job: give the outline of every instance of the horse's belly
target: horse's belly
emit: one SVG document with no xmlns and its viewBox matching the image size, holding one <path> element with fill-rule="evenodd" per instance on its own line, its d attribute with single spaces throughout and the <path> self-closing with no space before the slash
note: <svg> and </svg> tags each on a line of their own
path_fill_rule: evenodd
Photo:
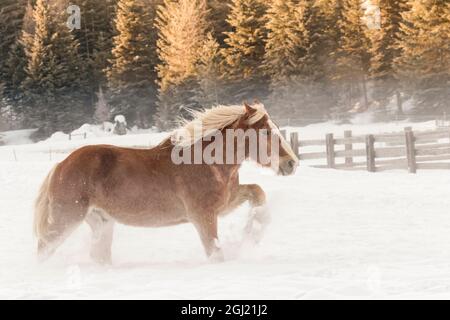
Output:
<svg viewBox="0 0 450 320">
<path fill-rule="evenodd" d="M 178 199 L 157 199 L 157 197 L 152 197 L 152 201 L 142 201 L 142 198 L 134 199 L 132 198 L 127 201 L 121 201 L 119 205 L 114 206 L 108 205 L 100 205 L 99 207 L 105 211 L 115 221 L 122 224 L 141 227 L 161 227 L 179 224 L 187 222 L 187 215 L 183 205 Z"/>
<path fill-rule="evenodd" d="M 145 210 L 147 211 L 129 212 L 124 211 L 122 212 L 114 212 L 110 215 L 116 222 L 127 225 L 141 227 L 161 227 L 175 225 L 188 222 L 186 216 L 180 212 L 168 212 Z"/>
<path fill-rule="evenodd" d="M 119 223 L 126 225 L 140 227 L 154 227 L 152 228 L 160 227 L 171 226 L 180 224 L 188 222 L 186 216 L 182 215 L 165 215 L 162 213 L 156 212 L 141 212 L 138 214 L 130 214 L 124 217 L 123 215 L 114 217 L 114 220 Z"/>
</svg>

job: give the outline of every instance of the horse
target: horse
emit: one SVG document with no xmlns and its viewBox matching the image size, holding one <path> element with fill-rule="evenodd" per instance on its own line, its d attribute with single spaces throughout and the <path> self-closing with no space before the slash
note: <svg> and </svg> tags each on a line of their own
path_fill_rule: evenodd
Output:
<svg viewBox="0 0 450 320">
<path fill-rule="evenodd" d="M 231 212 L 246 201 L 250 202 L 252 217 L 249 222 L 267 221 L 266 196 L 262 188 L 256 184 L 239 184 L 239 172 L 242 162 L 233 157 L 236 163 L 174 163 L 173 158 L 178 148 L 187 156 L 191 151 L 185 148 L 198 144 L 203 151 L 213 142 L 205 139 L 213 129 L 220 133 L 231 130 L 240 130 L 244 135 L 225 135 L 226 142 L 223 146 L 232 144 L 235 148 L 233 155 L 239 152 L 244 155 L 244 160 L 253 160 L 265 167 L 271 167 L 278 175 L 292 175 L 300 162 L 261 103 L 246 104 L 233 106 L 217 106 L 210 109 L 195 112 L 193 120 L 184 122 L 158 145 L 149 149 L 126 148 L 109 145 L 89 145 L 77 149 L 50 171 L 40 189 L 35 204 L 34 229 L 37 240 L 37 253 L 40 261 L 48 259 L 63 242 L 82 222 L 86 222 L 92 231 L 90 256 L 95 262 L 110 265 L 114 223 L 140 227 L 163 227 L 192 222 L 199 235 L 207 257 L 214 260 L 222 261 L 223 257 L 218 236 L 218 218 Z M 246 134 L 251 131 L 262 134 L 264 145 L 275 150 L 274 141 L 279 146 L 276 155 L 263 163 L 257 153 L 251 152 Z M 201 128 L 196 138 L 194 133 L 200 124 Z"/>
</svg>

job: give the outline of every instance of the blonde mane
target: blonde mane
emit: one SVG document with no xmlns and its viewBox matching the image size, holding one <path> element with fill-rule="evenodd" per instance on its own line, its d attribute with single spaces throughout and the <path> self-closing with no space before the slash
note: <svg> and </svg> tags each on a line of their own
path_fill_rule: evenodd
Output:
<svg viewBox="0 0 450 320">
<path fill-rule="evenodd" d="M 174 131 L 171 135 L 171 140 L 173 144 L 180 146 L 189 146 L 208 135 L 218 130 L 221 130 L 234 123 L 246 114 L 246 108 L 242 105 L 240 106 L 237 105 L 233 106 L 216 106 L 209 109 L 198 111 L 189 111 L 193 117 L 193 120 L 182 120 L 181 125 L 182 127 Z M 250 125 L 255 123 L 262 119 L 267 113 L 263 105 L 261 104 L 256 104 L 251 106 L 257 111 L 247 120 Z"/>
</svg>

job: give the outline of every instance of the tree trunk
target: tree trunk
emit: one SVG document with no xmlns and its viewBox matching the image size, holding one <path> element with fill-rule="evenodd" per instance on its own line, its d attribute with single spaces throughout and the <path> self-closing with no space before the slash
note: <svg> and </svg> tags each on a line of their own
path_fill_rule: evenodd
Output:
<svg viewBox="0 0 450 320">
<path fill-rule="evenodd" d="M 402 94 L 398 91 L 400 90 L 396 90 L 397 107 L 397 113 L 398 115 L 402 115 L 404 114 L 403 109 L 403 103 L 401 95 Z"/>
<path fill-rule="evenodd" d="M 363 89 L 364 103 L 364 107 L 365 111 L 367 111 L 369 107 L 369 105 L 367 89 L 365 75 L 362 75 L 362 85 Z"/>
</svg>

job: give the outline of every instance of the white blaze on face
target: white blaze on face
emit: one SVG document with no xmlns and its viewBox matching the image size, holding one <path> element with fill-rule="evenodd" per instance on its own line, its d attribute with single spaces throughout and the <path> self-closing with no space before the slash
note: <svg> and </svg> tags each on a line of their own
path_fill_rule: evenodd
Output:
<svg viewBox="0 0 450 320">
<path fill-rule="evenodd" d="M 295 162 L 296 164 L 294 165 L 298 165 L 299 160 L 297 157 L 289 144 L 283 136 L 278 128 L 273 122 L 273 121 L 269 119 L 268 122 L 269 126 L 271 129 L 272 133 L 278 136 L 281 142 L 281 146 Z"/>
</svg>

